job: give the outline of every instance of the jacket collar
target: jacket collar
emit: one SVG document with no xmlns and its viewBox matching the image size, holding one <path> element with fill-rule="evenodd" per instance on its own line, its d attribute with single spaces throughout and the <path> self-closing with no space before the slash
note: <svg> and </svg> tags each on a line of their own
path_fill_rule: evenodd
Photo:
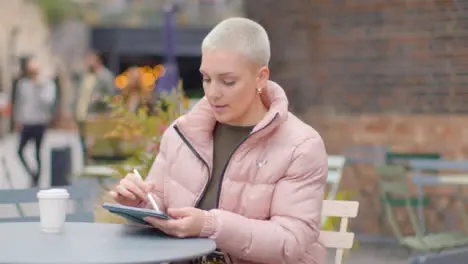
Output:
<svg viewBox="0 0 468 264">
<path fill-rule="evenodd" d="M 196 150 L 205 160 L 209 164 L 211 164 L 213 149 L 213 141 L 212 134 L 216 121 L 210 105 L 206 97 L 203 97 L 193 108 L 190 112 L 176 120 L 175 124 L 183 135 Z M 265 137 L 288 119 L 288 101 L 285 91 L 276 83 L 268 80 L 266 96 L 262 99 L 269 110 L 262 120 L 256 125 L 250 135 L 255 134 L 255 138 L 258 139 Z"/>
</svg>

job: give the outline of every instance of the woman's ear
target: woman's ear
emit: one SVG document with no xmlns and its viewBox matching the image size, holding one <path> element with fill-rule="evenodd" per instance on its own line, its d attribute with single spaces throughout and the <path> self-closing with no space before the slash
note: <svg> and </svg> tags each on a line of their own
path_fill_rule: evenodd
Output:
<svg viewBox="0 0 468 264">
<path fill-rule="evenodd" d="M 266 66 L 264 66 L 260 68 L 258 76 L 258 87 L 261 87 L 262 89 L 266 89 L 267 83 L 270 77 L 270 72 L 268 67 Z"/>
<path fill-rule="evenodd" d="M 259 95 L 262 102 L 266 108 L 269 108 L 271 104 L 270 99 L 269 101 L 268 91 L 267 87 L 270 74 L 269 68 L 265 66 L 261 68 L 260 69 L 258 77 L 258 82 L 257 84 L 260 89 L 260 91 Z"/>
</svg>

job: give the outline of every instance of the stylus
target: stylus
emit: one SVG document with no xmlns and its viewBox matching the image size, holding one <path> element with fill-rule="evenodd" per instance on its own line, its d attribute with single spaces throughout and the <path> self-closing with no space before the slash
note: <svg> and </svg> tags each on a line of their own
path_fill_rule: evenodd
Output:
<svg viewBox="0 0 468 264">
<path fill-rule="evenodd" d="M 161 212 L 156 202 L 150 193 L 147 193 L 147 196 L 150 202 L 153 207 L 153 209 L 157 211 L 159 213 Z M 134 169 L 133 171 L 139 178 L 143 180 L 143 179 L 138 171 L 139 170 Z"/>
</svg>

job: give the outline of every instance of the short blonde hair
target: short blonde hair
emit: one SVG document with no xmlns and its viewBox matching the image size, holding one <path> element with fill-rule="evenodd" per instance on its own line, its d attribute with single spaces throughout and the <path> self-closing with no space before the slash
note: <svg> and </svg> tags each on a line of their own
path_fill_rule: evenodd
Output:
<svg viewBox="0 0 468 264">
<path fill-rule="evenodd" d="M 246 55 L 252 61 L 262 66 L 268 66 L 271 57 L 270 44 L 267 32 L 261 25 L 254 21 L 246 18 L 238 17 L 234 17 L 223 20 L 212 29 L 203 40 L 202 45 L 202 50 L 223 50 L 239 52 Z"/>
</svg>

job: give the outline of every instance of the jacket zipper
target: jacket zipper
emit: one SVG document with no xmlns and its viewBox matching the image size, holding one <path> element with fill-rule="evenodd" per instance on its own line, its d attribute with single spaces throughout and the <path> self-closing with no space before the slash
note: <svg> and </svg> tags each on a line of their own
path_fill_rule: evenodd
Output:
<svg viewBox="0 0 468 264">
<path fill-rule="evenodd" d="M 179 128 L 175 125 L 174 128 L 175 129 L 177 133 L 183 141 L 189 148 L 200 161 L 206 166 L 208 173 L 208 178 L 205 182 L 202 192 L 197 198 L 196 202 L 195 203 L 195 207 L 197 208 L 201 199 L 204 195 L 206 191 L 208 184 L 208 183 L 211 178 L 211 171 L 208 164 L 201 156 L 196 150 L 193 146 L 188 140 L 182 133 Z"/>
<path fill-rule="evenodd" d="M 207 189 L 208 183 L 211 178 L 211 171 L 207 162 L 205 161 L 188 140 L 182 133 L 179 128 L 175 124 L 174 128 L 179 136 L 183 141 L 200 161 L 204 164 L 207 169 L 208 173 L 208 178 L 205 182 L 202 192 L 198 197 L 194 207 L 198 207 L 199 203 L 201 199 L 204 195 Z M 254 133 L 250 134 L 243 139 L 236 147 L 232 152 L 229 157 L 222 171 L 220 182 L 218 186 L 218 192 L 216 200 L 216 208 L 218 208 L 219 204 L 224 176 L 230 161 L 232 157 L 239 147 L 248 139 L 256 133 L 261 131 L 270 125 L 277 118 L 278 114 L 276 114 L 269 123 L 262 128 L 263 129 L 258 130 Z"/>
<path fill-rule="evenodd" d="M 253 133 L 246 136 L 236 147 L 231 153 L 223 169 L 221 174 L 221 178 L 219 182 L 218 189 L 217 197 L 216 202 L 216 208 L 219 208 L 219 202 L 220 200 L 222 187 L 225 173 L 229 164 L 229 163 L 232 158 L 234 154 L 239 148 L 242 144 L 246 142 L 250 137 L 263 130 L 267 127 L 272 124 L 275 119 L 277 118 L 278 114 L 276 114 L 270 121 L 269 123 L 262 128 Z"/>
</svg>

